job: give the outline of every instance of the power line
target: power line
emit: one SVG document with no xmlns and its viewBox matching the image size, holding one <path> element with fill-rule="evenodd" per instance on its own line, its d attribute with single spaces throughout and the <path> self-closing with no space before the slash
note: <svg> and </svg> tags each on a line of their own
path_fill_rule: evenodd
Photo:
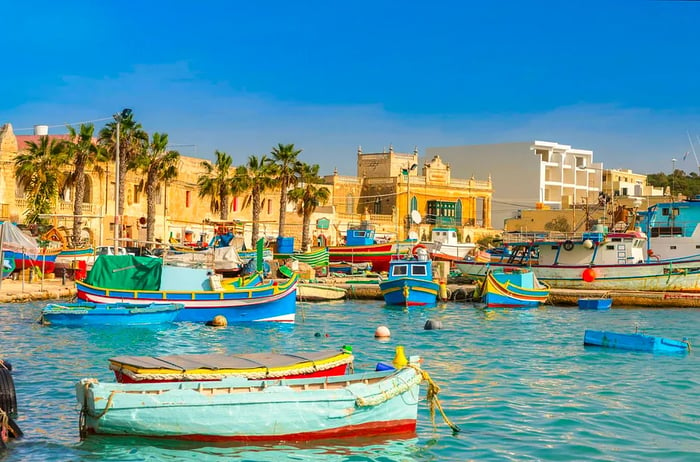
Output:
<svg viewBox="0 0 700 462">
<path fill-rule="evenodd" d="M 51 125 L 41 124 L 36 125 L 43 125 L 49 128 L 64 127 L 68 125 L 78 125 L 88 123 L 104 121 L 114 119 L 111 117 L 102 118 L 84 121 L 68 123 Z M 23 131 L 34 130 L 35 127 L 31 127 L 29 128 L 19 128 L 13 130 L 15 131 Z"/>
</svg>

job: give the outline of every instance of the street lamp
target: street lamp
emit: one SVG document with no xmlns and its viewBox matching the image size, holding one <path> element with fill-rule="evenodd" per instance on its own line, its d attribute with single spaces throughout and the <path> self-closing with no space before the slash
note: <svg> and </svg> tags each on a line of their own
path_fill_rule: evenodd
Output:
<svg viewBox="0 0 700 462">
<path fill-rule="evenodd" d="M 125 108 L 119 113 L 113 115 L 114 120 L 116 121 L 116 144 L 115 167 L 115 205 L 114 228 L 114 255 L 119 255 L 118 249 L 120 237 L 120 216 L 119 212 L 120 190 L 120 131 L 121 121 L 131 115 L 132 111 L 133 110 Z"/>
<path fill-rule="evenodd" d="M 672 179 L 671 196 L 672 202 L 673 200 L 675 189 L 675 166 L 676 160 L 674 157 L 672 160 Z"/>
</svg>

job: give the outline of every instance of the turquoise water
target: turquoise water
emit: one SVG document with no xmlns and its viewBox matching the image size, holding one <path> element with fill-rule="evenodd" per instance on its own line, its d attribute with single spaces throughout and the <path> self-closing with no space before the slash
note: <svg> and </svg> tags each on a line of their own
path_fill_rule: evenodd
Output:
<svg viewBox="0 0 700 462">
<path fill-rule="evenodd" d="M 531 310 L 487 311 L 461 302 L 407 312 L 387 308 L 375 300 L 327 303 L 299 304 L 298 324 L 291 326 L 257 325 L 216 328 L 186 323 L 157 328 L 66 328 L 41 326 L 35 322 L 44 303 L 4 305 L 0 310 L 0 329 L 3 341 L 2 357 L 12 362 L 19 409 L 18 422 L 26 437 L 10 443 L 4 461 L 160 461 L 195 460 L 200 462 L 231 460 L 264 461 L 321 460 L 325 461 L 562 460 L 698 460 L 700 456 L 700 361 L 695 351 L 685 355 L 663 355 L 582 347 L 585 328 L 623 332 L 639 331 L 676 339 L 687 337 L 700 348 L 700 310 L 674 309 L 617 309 L 599 312 L 549 306 Z M 419 404 L 418 432 L 413 438 L 393 440 L 356 440 L 299 446 L 281 445 L 257 446 L 223 445 L 117 437 L 92 437 L 80 442 L 74 385 L 82 377 L 95 377 L 102 381 L 114 381 L 107 359 L 122 354 L 158 355 L 178 353 L 288 351 L 340 348 L 344 343 L 353 345 L 357 369 L 373 369 L 378 361 L 391 361 L 396 345 L 404 345 L 407 354 L 424 357 L 424 367 L 441 388 L 441 402 L 448 417 L 463 430 L 455 436 L 438 415 L 433 428 L 425 401 Z M 378 325 L 387 325 L 393 334 L 388 342 L 377 341 L 373 334 Z M 422 328 L 428 319 L 442 321 L 443 330 L 426 331 Z"/>
</svg>

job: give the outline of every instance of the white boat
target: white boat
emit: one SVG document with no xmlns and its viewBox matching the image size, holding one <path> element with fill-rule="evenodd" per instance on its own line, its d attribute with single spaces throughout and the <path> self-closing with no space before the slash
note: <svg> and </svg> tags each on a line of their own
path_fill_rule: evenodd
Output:
<svg viewBox="0 0 700 462">
<path fill-rule="evenodd" d="M 468 255 L 473 254 L 477 246 L 473 243 L 459 243 L 456 228 L 433 228 L 431 235 L 431 242 L 425 243 L 429 253 L 433 254 L 433 259 L 439 259 L 442 254 L 444 259 L 456 260 L 461 259 L 466 259 Z"/>
<path fill-rule="evenodd" d="M 610 290 L 665 291 L 700 291 L 700 259 L 684 259 L 653 261 L 647 261 L 647 237 L 645 233 L 638 231 L 617 233 L 617 232 L 605 233 L 600 231 L 588 232 L 576 236 L 570 235 L 552 235 L 548 236 L 516 234 L 505 236 L 504 240 L 509 246 L 525 248 L 529 251 L 536 251 L 538 255 L 537 263 L 530 266 L 539 280 L 554 288 Z M 498 267 L 518 267 L 514 262 L 493 263 L 493 262 L 459 261 L 456 266 L 464 275 L 479 280 L 484 278 L 488 270 Z"/>
<path fill-rule="evenodd" d="M 659 203 L 650 207 L 645 211 L 638 213 L 641 218 L 639 225 L 648 236 L 647 257 L 650 262 L 683 259 L 700 259 L 700 196 L 695 196 L 694 198 L 682 201 L 675 201 Z"/>
</svg>

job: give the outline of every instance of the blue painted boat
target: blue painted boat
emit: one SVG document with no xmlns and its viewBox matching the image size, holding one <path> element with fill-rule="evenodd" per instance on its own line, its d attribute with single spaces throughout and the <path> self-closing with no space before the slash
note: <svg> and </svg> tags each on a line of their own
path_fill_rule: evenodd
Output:
<svg viewBox="0 0 700 462">
<path fill-rule="evenodd" d="M 579 309 L 602 310 L 606 310 L 611 308 L 612 304 L 612 298 L 578 298 L 578 305 Z"/>
<path fill-rule="evenodd" d="M 228 323 L 263 321 L 294 323 L 296 307 L 296 289 L 299 278 L 297 274 L 282 282 L 268 281 L 260 284 L 237 286 L 229 284 L 222 286 L 220 277 L 208 269 L 165 265 L 160 259 L 145 257 L 100 255 L 85 281 L 76 281 L 78 299 L 99 303 L 125 303 L 136 304 L 159 303 L 181 303 L 185 307 L 177 314 L 176 321 L 209 322 L 219 315 L 224 316 Z"/>
<path fill-rule="evenodd" d="M 218 381 L 139 383 L 101 383 L 96 379 L 83 379 L 76 384 L 76 398 L 81 407 L 81 435 L 97 434 L 171 438 L 201 441 L 305 441 L 334 438 L 415 433 L 420 386 L 424 376 L 416 363 L 399 369 L 329 377 L 271 380 L 249 380 L 242 377 L 231 377 Z"/>
<path fill-rule="evenodd" d="M 436 304 L 440 287 L 438 283 L 432 280 L 432 262 L 427 256 L 426 248 L 418 248 L 425 253 L 416 253 L 420 256 L 412 259 L 394 259 L 390 261 L 388 279 L 382 280 L 379 284 L 380 290 L 387 305 L 408 307 L 413 306 L 427 306 Z"/>
<path fill-rule="evenodd" d="M 650 352 L 677 353 L 684 353 L 690 351 L 690 345 L 689 341 L 685 339 L 681 341 L 637 333 L 629 334 L 604 331 L 590 330 L 586 330 L 584 336 L 584 345 L 630 350 Z"/>
<path fill-rule="evenodd" d="M 482 300 L 489 307 L 506 307 L 510 308 L 523 307 L 535 307 L 546 302 L 549 295 L 549 286 L 539 281 L 532 270 L 525 268 L 499 267 L 488 271 L 482 285 Z"/>
<path fill-rule="evenodd" d="M 78 302 L 74 303 L 52 303 L 43 308 L 40 320 L 41 324 L 61 326 L 118 325 L 131 326 L 169 323 L 174 321 L 179 312 L 183 309 L 184 305 L 176 303 L 137 305 L 125 303 L 103 304 L 88 302 Z"/>
</svg>

